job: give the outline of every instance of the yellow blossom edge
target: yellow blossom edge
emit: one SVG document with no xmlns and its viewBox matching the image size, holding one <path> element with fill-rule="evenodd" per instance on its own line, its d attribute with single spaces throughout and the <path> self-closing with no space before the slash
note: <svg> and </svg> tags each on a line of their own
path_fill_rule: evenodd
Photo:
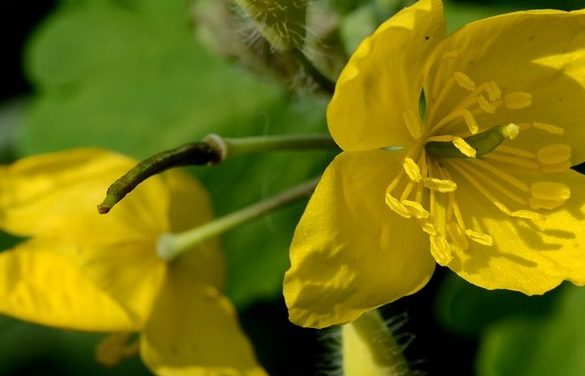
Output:
<svg viewBox="0 0 585 376">
<path fill-rule="evenodd" d="M 89 331 L 105 331 L 134 330 L 138 329 L 138 324 L 125 308 L 108 294 L 96 287 L 79 268 L 74 259 L 69 257 L 75 249 L 60 244 L 29 240 L 11 250 L 0 253 L 0 312 L 30 322 L 62 328 Z"/>
<path fill-rule="evenodd" d="M 169 195 L 160 179 L 153 179 L 131 195 L 133 199 L 122 208 L 113 212 L 112 218 L 106 219 L 96 214 L 95 203 L 99 201 L 108 185 L 124 172 L 134 165 L 136 161 L 116 153 L 98 149 L 84 148 L 34 156 L 19 160 L 11 165 L 0 167 L 0 228 L 15 235 L 53 238 L 69 242 L 82 242 L 86 244 L 108 244 L 116 242 L 122 233 L 126 241 L 139 241 L 144 239 L 143 232 L 152 233 L 168 227 L 167 215 Z M 149 210 L 144 210 L 143 203 L 149 203 Z"/>
<path fill-rule="evenodd" d="M 561 208 L 549 211 L 542 219 L 531 221 L 506 215 L 486 201 L 477 199 L 478 193 L 472 188 L 457 192 L 461 206 L 467 208 L 462 212 L 465 222 L 470 224 L 470 229 L 490 234 L 493 239 L 493 247 L 470 241 L 470 248 L 465 251 L 454 249 L 454 260 L 447 266 L 463 278 L 472 283 L 487 289 L 507 289 L 519 291 L 530 295 L 541 294 L 553 288 L 565 280 L 581 285 L 585 284 L 585 232 L 582 227 L 585 216 L 585 176 L 569 169 L 568 171 L 554 176 L 555 180 L 571 187 L 571 197 Z M 537 182 L 542 180 L 542 175 L 536 173 L 530 174 L 520 168 L 511 172 L 525 181 Z M 457 172 L 452 173 L 457 177 Z"/>
<path fill-rule="evenodd" d="M 511 13 L 484 19 L 466 25 L 445 39 L 436 50 L 431 58 L 432 65 L 425 80 L 425 93 L 435 92 L 446 85 L 447 81 L 459 72 L 464 72 L 474 83 L 495 82 L 508 97 L 519 96 L 523 92 L 530 93 L 531 105 L 516 109 L 498 111 L 488 117 L 491 125 L 505 125 L 512 119 L 518 122 L 536 122 L 534 128 L 544 125 L 550 131 L 536 130 L 522 132 L 514 142 L 517 147 L 536 150 L 553 142 L 561 142 L 573 148 L 572 166 L 585 162 L 585 150 L 582 146 L 585 139 L 585 108 L 585 72 L 582 68 L 585 64 L 585 35 L 582 31 L 585 23 L 585 11 L 534 10 Z M 433 107 L 433 95 L 426 95 L 427 107 Z M 438 120 L 446 114 L 439 111 L 434 115 Z M 468 94 L 465 90 L 459 90 L 460 98 Z M 449 100 L 456 104 L 458 99 L 453 97 Z M 449 111 L 449 106 L 442 106 L 444 111 Z"/>
<path fill-rule="evenodd" d="M 173 267 L 162 289 L 140 339 L 141 355 L 146 364 L 159 376 L 221 376 L 226 375 L 265 376 L 265 372 L 257 363 L 250 345 L 238 325 L 235 311 L 229 301 L 212 286 L 202 284 L 193 279 L 191 274 L 187 274 Z"/>
<path fill-rule="evenodd" d="M 319 328 L 351 321 L 367 311 L 419 290 L 431 277 L 435 264 L 428 250 L 428 237 L 420 231 L 419 225 L 415 221 L 405 222 L 384 204 L 384 191 L 393 173 L 399 171 L 404 154 L 400 152 L 371 151 L 367 152 L 345 152 L 337 156 L 326 170 L 296 229 L 290 250 L 291 266 L 284 278 L 284 295 L 288 307 L 290 320 L 299 325 Z"/>
<path fill-rule="evenodd" d="M 334 95 L 328 107 L 327 116 L 330 133 L 341 148 L 350 151 L 368 150 L 393 145 L 408 145 L 414 143 L 413 135 L 420 134 L 419 101 L 424 75 L 424 65 L 437 44 L 443 39 L 445 32 L 442 3 L 438 0 L 422 0 L 412 6 L 402 10 L 381 25 L 372 36 L 365 39 L 356 50 L 339 77 Z M 407 132 L 405 123 L 409 125 Z"/>
</svg>

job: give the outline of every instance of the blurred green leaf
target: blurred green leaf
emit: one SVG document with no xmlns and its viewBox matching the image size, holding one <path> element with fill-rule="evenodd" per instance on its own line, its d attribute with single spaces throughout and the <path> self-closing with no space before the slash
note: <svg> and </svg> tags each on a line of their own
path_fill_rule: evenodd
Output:
<svg viewBox="0 0 585 376">
<path fill-rule="evenodd" d="M 530 317 L 517 317 L 503 321 L 493 326 L 485 333 L 480 350 L 478 365 L 478 374 L 484 376 L 548 376 L 552 375 L 575 376 L 585 375 L 585 327 L 582 322 L 585 315 L 585 289 L 566 285 L 562 290 L 562 295 L 556 310 L 549 315 L 540 318 Z"/>
<path fill-rule="evenodd" d="M 81 369 L 84 376 L 110 375 L 114 376 L 141 375 L 150 375 L 140 360 L 139 355 L 123 361 L 114 368 L 105 367 L 94 360 L 94 348 L 105 335 L 81 333 L 43 327 L 14 320 L 0 315 L 0 348 L 2 352 L 0 359 L 0 374 L 4 376 L 17 375 L 79 375 Z"/>
<path fill-rule="evenodd" d="M 26 116 L 25 127 L 18 137 L 21 154 L 33 154 L 81 146 L 101 146 L 141 158 L 161 150 L 199 139 L 210 132 L 231 136 L 312 132 L 326 132 L 324 117 L 326 100 L 317 98 L 307 98 L 295 101 L 284 96 L 282 88 L 238 69 L 211 55 L 194 41 L 187 21 L 187 8 L 182 1 L 129 0 L 121 2 L 88 1 L 68 3 L 52 16 L 38 32 L 28 53 L 29 71 L 40 93 Z M 241 308 L 256 299 L 271 298 L 280 293 L 283 274 L 288 264 L 288 244 L 303 206 L 299 205 L 245 226 L 224 237 L 229 269 L 228 293 Z M 219 166 L 193 169 L 210 190 L 218 215 L 243 207 L 320 173 L 332 154 L 317 152 L 281 153 L 241 157 Z"/>
<path fill-rule="evenodd" d="M 252 300 L 259 298 L 267 299 L 281 293 L 281 287 L 284 272 L 288 266 L 288 250 L 293 231 L 305 205 L 304 202 L 231 231 L 224 237 L 230 270 L 228 280 L 228 293 L 237 305 L 242 306 Z M 217 167 L 198 170 L 209 188 L 215 203 L 219 215 L 265 198 L 298 183 L 304 179 L 319 175 L 333 155 L 331 151 L 306 151 L 304 152 L 282 152 L 265 155 L 254 155 L 237 158 Z M 274 108 L 265 114 L 266 132 L 275 134 L 326 131 L 324 121 L 325 102 L 312 98 Z"/>
<path fill-rule="evenodd" d="M 167 10 L 152 6 L 146 1 L 132 1 L 132 7 L 125 7 L 115 2 L 88 2 L 63 7 L 47 21 L 33 40 L 28 55 L 29 73 L 41 94 L 30 109 L 19 141 L 23 153 L 30 154 L 87 145 L 108 147 L 139 157 L 186 142 L 196 140 L 212 130 L 219 132 L 227 131 L 232 135 L 249 134 L 250 126 L 262 119 L 261 109 L 281 96 L 279 88 L 254 78 L 211 56 L 194 42 L 187 20 L 187 8 L 183 1 L 157 2 L 166 5 Z"/>
<path fill-rule="evenodd" d="M 504 319 L 516 317 L 537 317 L 546 315 L 554 309 L 560 290 L 554 290 L 542 296 L 527 296 L 517 292 L 505 290 L 486 290 L 473 285 L 455 275 L 450 275 L 443 283 L 439 290 L 435 303 L 435 308 L 439 319 L 445 327 L 459 334 L 469 336 L 478 335 L 490 325 Z"/>
</svg>

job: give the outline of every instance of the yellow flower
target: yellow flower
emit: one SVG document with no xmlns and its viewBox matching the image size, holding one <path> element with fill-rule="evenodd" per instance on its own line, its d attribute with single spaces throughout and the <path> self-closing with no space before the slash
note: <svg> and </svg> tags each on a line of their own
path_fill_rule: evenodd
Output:
<svg viewBox="0 0 585 376">
<path fill-rule="evenodd" d="M 167 173 L 150 179 L 134 191 L 107 216 L 99 216 L 95 206 L 103 197 L 104 188 L 136 163 L 132 160 L 110 152 L 93 149 L 81 149 L 27 158 L 0 170 L 0 227 L 9 233 L 29 238 L 12 249 L 0 254 L 0 312 L 25 320 L 56 327 L 87 331 L 140 332 L 140 350 L 143 361 L 158 375 L 265 375 L 264 371 L 257 365 L 250 345 L 238 326 L 236 315 L 230 303 L 220 292 L 224 277 L 224 261 L 216 243 L 208 242 L 197 247 L 172 263 L 167 264 L 157 257 L 155 244 L 162 233 L 183 231 L 208 221 L 211 217 L 211 210 L 206 191 L 195 180 L 178 172 Z"/>
<path fill-rule="evenodd" d="M 585 160 L 585 11 L 567 12 L 549 10 L 512 13 L 475 22 L 446 37 L 441 1 L 423 0 L 393 16 L 360 45 L 341 74 L 327 114 L 331 134 L 344 151 L 327 168 L 295 232 L 291 252 L 291 266 L 285 277 L 285 295 L 291 320 L 303 326 L 322 327 L 350 321 L 369 310 L 420 290 L 429 280 L 436 264 L 445 265 L 469 282 L 488 289 L 509 289 L 531 294 L 541 294 L 566 280 L 585 285 L 585 178 L 569 168 Z"/>
</svg>

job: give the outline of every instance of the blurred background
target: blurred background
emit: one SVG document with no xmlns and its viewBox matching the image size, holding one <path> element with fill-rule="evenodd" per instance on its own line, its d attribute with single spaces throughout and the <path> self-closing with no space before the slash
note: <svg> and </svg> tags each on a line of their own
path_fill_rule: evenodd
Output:
<svg viewBox="0 0 585 376">
<path fill-rule="evenodd" d="M 27 155 L 84 146 L 106 147 L 138 158 L 200 138 L 211 132 L 232 136 L 326 131 L 324 112 L 328 99 L 282 57 L 275 56 L 249 22 L 239 17 L 234 4 L 218 0 L 84 0 L 40 1 L 22 0 L 5 4 L 0 15 L 2 66 L 0 73 L 0 159 L 4 164 Z M 440 267 L 423 291 L 381 309 L 385 317 L 392 322 L 412 369 L 426 375 L 585 375 L 585 289 L 564 285 L 542 297 L 529 297 L 506 291 L 488 292 L 472 286 Z M 335 328 L 324 331 L 299 328 L 289 323 L 281 292 L 282 276 L 288 265 L 288 245 L 304 204 L 298 204 L 226 234 L 222 239 L 228 258 L 229 274 L 226 291 L 239 311 L 242 325 L 254 344 L 260 362 L 271 375 L 317 375 L 335 371 Z M 126 360 L 112 369 L 94 362 L 94 347 L 103 336 L 55 330 L 0 317 L 0 375 L 149 375 L 137 358 Z M 299 153 L 283 152 L 268 155 L 241 157 L 216 167 L 190 168 L 210 189 L 218 215 L 225 214 L 320 173 L 333 156 L 330 152 L 315 151 Z M 307 27 L 316 41 L 310 52 L 325 71 L 334 76 L 354 46 L 380 22 L 409 2 L 389 0 L 312 0 Z M 451 0 L 446 3 L 447 22 L 451 31 L 475 19 L 521 9 L 537 8 L 574 9 L 585 8 L 585 1 L 570 0 L 478 1 Z M 7 249 L 16 240 L 0 233 L 1 249 Z"/>
</svg>

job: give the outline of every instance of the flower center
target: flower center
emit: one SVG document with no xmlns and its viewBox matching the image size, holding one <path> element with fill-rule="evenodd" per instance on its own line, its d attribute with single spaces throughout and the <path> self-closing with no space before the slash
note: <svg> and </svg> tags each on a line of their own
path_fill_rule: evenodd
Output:
<svg viewBox="0 0 585 376">
<path fill-rule="evenodd" d="M 487 246 L 497 246 L 491 235 L 479 230 L 477 223 L 473 223 L 465 216 L 460 203 L 460 189 L 471 190 L 475 197 L 508 217 L 526 221 L 540 221 L 547 211 L 559 208 L 570 198 L 570 189 L 564 183 L 541 179 L 543 174 L 564 172 L 571 167 L 571 147 L 562 143 L 549 144 L 535 151 L 513 146 L 513 141 L 520 133 L 531 132 L 549 133 L 549 138 L 562 136 L 564 132 L 562 128 L 536 120 L 532 122 L 508 122 L 502 125 L 484 127 L 480 123 L 489 123 L 489 117 L 501 110 L 514 119 L 514 112 L 530 109 L 533 99 L 530 93 L 519 91 L 504 93 L 494 81 L 478 83 L 462 72 L 455 72 L 448 80 L 441 79 L 446 69 L 443 63 L 437 72 L 437 82 L 446 82 L 440 87 L 431 89 L 430 102 L 423 124 L 411 110 L 403 114 L 404 124 L 415 141 L 403 160 L 403 168 L 387 187 L 385 200 L 390 209 L 403 217 L 417 220 L 423 231 L 429 235 L 431 252 L 439 264 L 446 265 L 453 259 L 454 252 L 468 250 L 471 242 Z M 481 213 L 473 213 L 476 219 Z"/>
</svg>

